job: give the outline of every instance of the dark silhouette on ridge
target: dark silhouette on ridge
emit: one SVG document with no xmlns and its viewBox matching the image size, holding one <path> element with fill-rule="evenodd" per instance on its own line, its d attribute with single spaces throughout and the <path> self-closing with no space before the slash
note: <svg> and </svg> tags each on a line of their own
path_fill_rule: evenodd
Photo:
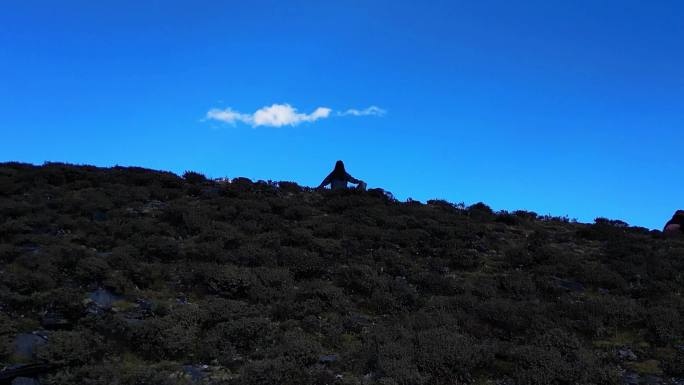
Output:
<svg viewBox="0 0 684 385">
<path fill-rule="evenodd" d="M 322 181 L 318 188 L 322 188 L 330 183 L 332 190 L 347 189 L 348 187 L 347 182 L 353 183 L 358 185 L 357 188 L 365 190 L 366 183 L 361 180 L 355 178 L 350 175 L 346 170 L 343 161 L 338 160 L 333 171 Z"/>
<path fill-rule="evenodd" d="M 663 231 L 664 232 L 672 234 L 679 234 L 684 233 L 684 210 L 677 210 L 671 219 L 665 224 Z"/>
</svg>

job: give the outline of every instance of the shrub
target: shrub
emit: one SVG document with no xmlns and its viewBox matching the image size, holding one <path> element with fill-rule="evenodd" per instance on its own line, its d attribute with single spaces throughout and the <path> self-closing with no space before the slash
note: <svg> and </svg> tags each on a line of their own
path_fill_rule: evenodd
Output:
<svg viewBox="0 0 684 385">
<path fill-rule="evenodd" d="M 419 331 L 416 336 L 416 360 L 417 366 L 420 371 L 430 376 L 430 383 L 445 384 L 453 383 L 454 379 L 458 381 L 466 381 L 472 378 L 474 370 L 489 364 L 494 357 L 489 349 L 479 344 L 471 337 L 462 335 L 447 327 L 442 327 L 433 329 Z"/>
<path fill-rule="evenodd" d="M 261 316 L 245 317 L 219 323 L 213 329 L 212 333 L 217 333 L 225 341 L 227 341 L 243 353 L 253 353 L 258 348 L 264 349 L 271 338 L 272 325 L 269 319 Z"/>
<path fill-rule="evenodd" d="M 514 215 L 520 218 L 528 220 L 535 220 L 538 218 L 538 214 L 536 212 L 521 210 L 517 210 L 513 212 L 513 216 Z"/>
<path fill-rule="evenodd" d="M 493 210 L 487 205 L 481 202 L 479 202 L 472 205 L 467 208 L 467 212 L 468 216 L 474 220 L 479 221 L 492 221 L 495 217 Z"/>
<path fill-rule="evenodd" d="M 77 264 L 75 274 L 77 278 L 83 282 L 89 283 L 96 282 L 101 282 L 107 274 L 110 268 L 106 260 L 99 257 L 93 257 L 87 257 L 79 260 Z"/>
<path fill-rule="evenodd" d="M 504 211 L 497 213 L 495 220 L 497 222 L 503 223 L 510 226 L 514 226 L 519 224 L 520 220 L 518 216 L 511 214 L 505 211 Z"/>
<path fill-rule="evenodd" d="M 621 228 L 625 228 L 630 226 L 625 222 L 620 220 L 612 220 L 602 217 L 598 217 L 593 221 L 598 225 L 603 225 L 616 227 Z"/>
<path fill-rule="evenodd" d="M 682 326 L 680 314 L 678 310 L 674 308 L 662 306 L 654 306 L 648 310 L 648 326 L 650 330 L 655 336 L 660 343 L 668 343 L 682 338 Z"/>
<path fill-rule="evenodd" d="M 51 333 L 49 339 L 49 343 L 37 346 L 36 352 L 37 358 L 53 364 L 71 366 L 82 365 L 95 362 L 101 359 L 107 349 L 102 336 L 93 333 L 89 331 L 58 331 Z"/>
<path fill-rule="evenodd" d="M 200 173 L 191 171 L 185 171 L 182 176 L 185 181 L 191 184 L 201 184 L 207 182 L 207 180 L 206 176 Z"/>
<path fill-rule="evenodd" d="M 285 181 L 281 181 L 277 183 L 277 185 L 282 192 L 289 193 L 298 193 L 302 192 L 302 187 L 297 184 L 298 183 Z"/>
<path fill-rule="evenodd" d="M 378 346 L 377 359 L 377 367 L 380 372 L 382 377 L 387 377 L 399 385 L 418 385 L 428 383 L 428 378 L 421 374 L 417 366 L 414 361 L 413 350 L 409 341 L 404 341 L 405 343 L 398 341 L 391 341 Z"/>
<path fill-rule="evenodd" d="M 279 340 L 274 349 L 271 350 L 271 354 L 276 357 L 280 356 L 284 357 L 287 361 L 299 367 L 305 367 L 313 364 L 317 362 L 323 350 L 319 342 L 312 336 L 297 330 L 291 330 L 285 332 Z"/>
</svg>

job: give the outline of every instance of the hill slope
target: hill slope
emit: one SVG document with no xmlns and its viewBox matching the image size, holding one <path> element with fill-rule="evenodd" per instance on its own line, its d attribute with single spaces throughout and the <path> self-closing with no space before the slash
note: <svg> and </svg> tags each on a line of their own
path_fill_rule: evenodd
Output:
<svg viewBox="0 0 684 385">
<path fill-rule="evenodd" d="M 663 238 L 661 234 L 608 221 L 591 225 L 571 223 L 560 218 L 538 218 L 533 212 L 493 213 L 483 203 L 466 208 L 440 201 L 399 203 L 382 191 L 317 192 L 289 183 L 253 182 L 242 178 L 220 183 L 187 172 L 184 179 L 173 174 L 137 168 L 103 168 L 50 164 L 40 167 L 13 163 L 0 164 L 0 364 L 48 362 L 57 366 L 39 376 L 42 384 L 155 384 L 178 383 L 263 384 L 555 384 L 672 383 L 672 377 L 684 377 L 684 298 L 684 240 Z"/>
</svg>

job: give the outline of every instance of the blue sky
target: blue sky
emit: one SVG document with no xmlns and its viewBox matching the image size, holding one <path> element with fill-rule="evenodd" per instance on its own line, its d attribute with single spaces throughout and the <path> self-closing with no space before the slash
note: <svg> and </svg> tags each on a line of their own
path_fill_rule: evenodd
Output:
<svg viewBox="0 0 684 385">
<path fill-rule="evenodd" d="M 55 1 L 11 0 L 0 3 L 0 160 L 42 164 L 45 160 L 104 166 L 131 165 L 174 171 L 195 170 L 212 177 L 243 176 L 256 180 L 289 180 L 316 186 L 341 158 L 351 174 L 406 200 L 440 198 L 468 204 L 482 201 L 499 210 L 522 209 L 590 221 L 599 216 L 625 220 L 630 224 L 659 229 L 677 208 L 684 208 L 681 160 L 684 127 L 684 2 L 674 0 L 478 1 L 136 1 Z M 298 111 L 275 126 L 251 114 L 265 107 L 287 104 Z M 207 117 L 210 110 L 239 112 L 241 118 L 231 123 Z M 386 113 L 359 116 L 343 113 L 351 108 L 361 111 L 373 105 Z"/>
</svg>

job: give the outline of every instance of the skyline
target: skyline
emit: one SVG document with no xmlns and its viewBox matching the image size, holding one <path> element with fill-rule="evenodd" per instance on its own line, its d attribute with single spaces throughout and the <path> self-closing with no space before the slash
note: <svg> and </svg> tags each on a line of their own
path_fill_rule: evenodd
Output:
<svg viewBox="0 0 684 385">
<path fill-rule="evenodd" d="M 243 176 L 255 180 L 291 181 L 315 187 L 341 158 L 353 176 L 393 193 L 399 199 L 442 199 L 467 205 L 482 201 L 496 210 L 524 210 L 592 222 L 597 216 L 623 220 L 631 225 L 659 229 L 683 203 L 684 180 L 679 163 L 684 134 L 684 5 L 675 1 L 525 2 L 486 1 L 476 3 L 435 1 L 420 5 L 407 1 L 346 2 L 338 3 L 254 1 L 247 4 L 168 1 L 98 3 L 67 1 L 56 4 L 32 0 L 0 4 L 0 129 L 5 139 L 0 146 L 0 160 L 40 164 L 46 161 L 103 166 L 137 166 L 174 172 L 197 171 L 213 178 Z"/>
</svg>

